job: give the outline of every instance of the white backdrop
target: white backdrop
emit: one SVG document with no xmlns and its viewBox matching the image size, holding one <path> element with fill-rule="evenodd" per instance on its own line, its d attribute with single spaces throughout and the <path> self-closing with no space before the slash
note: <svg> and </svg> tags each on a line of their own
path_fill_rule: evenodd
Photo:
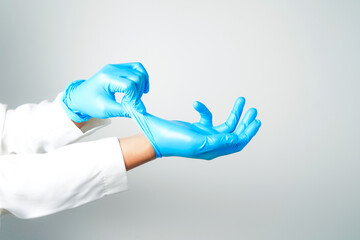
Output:
<svg viewBox="0 0 360 240">
<path fill-rule="evenodd" d="M 33 220 L 21 220 L 8 215 L 3 218 L 0 240 L 75 239 L 79 240 L 112 239 L 178 239 L 317 240 L 360 239 L 360 129 L 359 124 L 360 2 L 355 0 L 255 1 L 208 1 L 192 0 L 167 1 L 65 0 L 60 1 L 46 0 L 0 0 L 0 101 L 14 107 L 24 103 L 52 99 L 72 80 L 88 78 L 106 64 L 139 61 L 143 63 L 150 75 L 150 93 L 143 98 L 149 112 L 162 118 L 194 121 L 199 119 L 192 107 L 193 100 L 203 101 L 212 110 L 215 122 L 220 123 L 226 119 L 236 98 L 243 95 L 247 100 L 246 108 L 256 107 L 263 124 L 258 134 L 242 152 L 210 161 L 175 158 L 160 159 L 130 171 L 128 175 L 130 190 L 75 209 Z M 139 132 L 130 119 L 115 119 L 112 125 L 86 139 L 90 140 L 110 136 L 124 137 Z"/>
</svg>

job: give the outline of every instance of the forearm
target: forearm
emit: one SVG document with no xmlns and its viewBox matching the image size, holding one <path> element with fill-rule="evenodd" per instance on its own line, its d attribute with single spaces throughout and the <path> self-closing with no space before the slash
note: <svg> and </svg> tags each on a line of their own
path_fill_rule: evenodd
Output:
<svg viewBox="0 0 360 240">
<path fill-rule="evenodd" d="M 121 139 L 119 139 L 119 143 L 122 151 L 125 164 L 126 168 L 128 171 L 134 168 L 154 159 L 155 159 L 155 153 L 153 147 L 145 136 L 141 134 L 137 135 Z"/>
<path fill-rule="evenodd" d="M 21 218 L 30 218 L 42 216 L 79 206 L 84 204 L 101 198 L 106 195 L 112 194 L 127 189 L 127 183 L 126 170 L 117 138 L 109 138 L 91 142 L 72 144 L 58 149 L 50 153 L 44 154 L 15 154 L 0 156 L 0 210 L 6 210 L 15 215 Z"/>
<path fill-rule="evenodd" d="M 154 149 L 143 134 L 121 139 L 111 138 L 91 142 L 72 144 L 58 149 L 50 153 L 44 154 L 19 154 L 0 156 L 0 184 L 0 204 L 0 211 L 5 210 L 21 218 L 30 218 L 42 216 L 79 206 L 101 198 L 106 195 L 122 191 L 127 189 L 127 180 L 126 171 L 143 164 L 155 158 Z"/>
</svg>

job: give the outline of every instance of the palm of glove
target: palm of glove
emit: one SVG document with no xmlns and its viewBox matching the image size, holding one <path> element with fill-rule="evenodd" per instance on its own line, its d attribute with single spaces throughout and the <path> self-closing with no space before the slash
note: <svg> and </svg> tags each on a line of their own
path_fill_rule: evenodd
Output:
<svg viewBox="0 0 360 240">
<path fill-rule="evenodd" d="M 226 122 L 217 126 L 213 126 L 211 112 L 207 109 L 205 105 L 199 102 L 194 102 L 194 107 L 200 114 L 201 118 L 199 122 L 195 123 L 191 123 L 180 121 L 170 121 L 162 119 L 147 113 L 143 115 L 145 120 L 141 125 L 145 124 L 149 131 L 144 131 L 144 125 L 142 128 L 145 134 L 150 139 L 156 152 L 159 151 L 162 156 L 179 156 L 184 157 L 205 159 L 209 160 L 221 156 L 237 152 L 243 149 L 257 132 L 261 125 L 260 121 L 255 119 L 257 114 L 256 108 L 249 109 L 239 124 L 238 124 L 245 102 L 245 98 L 238 98 L 231 113 Z"/>
</svg>

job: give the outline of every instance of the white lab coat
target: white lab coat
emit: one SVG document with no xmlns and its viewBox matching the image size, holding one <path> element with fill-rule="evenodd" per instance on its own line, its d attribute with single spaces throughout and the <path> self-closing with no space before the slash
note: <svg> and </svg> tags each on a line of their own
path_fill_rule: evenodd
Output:
<svg viewBox="0 0 360 240">
<path fill-rule="evenodd" d="M 14 110 L 7 110 L 6 105 L 0 104 L 0 216 L 6 213 L 10 213 L 20 218 L 34 218 L 73 208 L 101 198 L 106 195 L 122 191 L 127 189 L 127 176 L 122 154 L 117 138 L 108 138 L 96 141 L 66 145 L 73 142 L 105 125 L 109 124 L 109 120 L 91 119 L 79 130 L 67 116 L 60 103 L 61 92 L 53 102 L 45 101 L 38 104 L 28 104 L 22 105 Z"/>
</svg>

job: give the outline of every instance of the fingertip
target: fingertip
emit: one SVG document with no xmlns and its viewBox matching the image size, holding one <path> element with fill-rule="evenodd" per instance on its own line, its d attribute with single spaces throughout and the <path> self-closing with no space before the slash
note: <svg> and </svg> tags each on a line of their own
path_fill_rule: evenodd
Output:
<svg viewBox="0 0 360 240">
<path fill-rule="evenodd" d="M 258 113 L 256 108 L 251 108 L 248 110 L 252 112 L 250 113 L 257 115 L 257 113 Z"/>
<path fill-rule="evenodd" d="M 241 97 L 239 97 L 235 102 L 232 112 L 233 110 L 236 114 L 239 119 L 242 112 L 245 105 L 245 98 Z"/>
<path fill-rule="evenodd" d="M 202 102 L 198 101 L 194 101 L 193 103 L 193 107 L 197 110 L 203 112 L 204 110 L 205 112 L 207 108 L 206 107 Z"/>
<path fill-rule="evenodd" d="M 236 102 L 240 104 L 241 103 L 245 103 L 246 101 L 247 100 L 243 97 L 238 97 L 236 100 Z"/>
<path fill-rule="evenodd" d="M 245 130 L 245 134 L 250 137 L 250 139 L 255 136 L 259 129 L 261 125 L 261 124 L 260 120 L 257 119 L 255 120 L 251 123 L 250 124 Z"/>
<path fill-rule="evenodd" d="M 136 111 L 142 114 L 146 113 L 146 109 L 142 106 L 136 105 L 135 106 Z"/>
<path fill-rule="evenodd" d="M 256 119 L 257 113 L 257 109 L 253 108 L 251 108 L 247 110 L 243 119 L 243 121 L 245 124 L 246 125 L 250 124 L 252 122 Z"/>
<path fill-rule="evenodd" d="M 143 102 L 144 101 L 139 100 L 135 102 L 134 105 L 137 111 L 143 114 L 146 113 L 146 108 Z"/>
<path fill-rule="evenodd" d="M 259 128 L 260 126 L 261 128 L 262 123 L 259 119 L 257 119 L 255 120 Z"/>
</svg>

